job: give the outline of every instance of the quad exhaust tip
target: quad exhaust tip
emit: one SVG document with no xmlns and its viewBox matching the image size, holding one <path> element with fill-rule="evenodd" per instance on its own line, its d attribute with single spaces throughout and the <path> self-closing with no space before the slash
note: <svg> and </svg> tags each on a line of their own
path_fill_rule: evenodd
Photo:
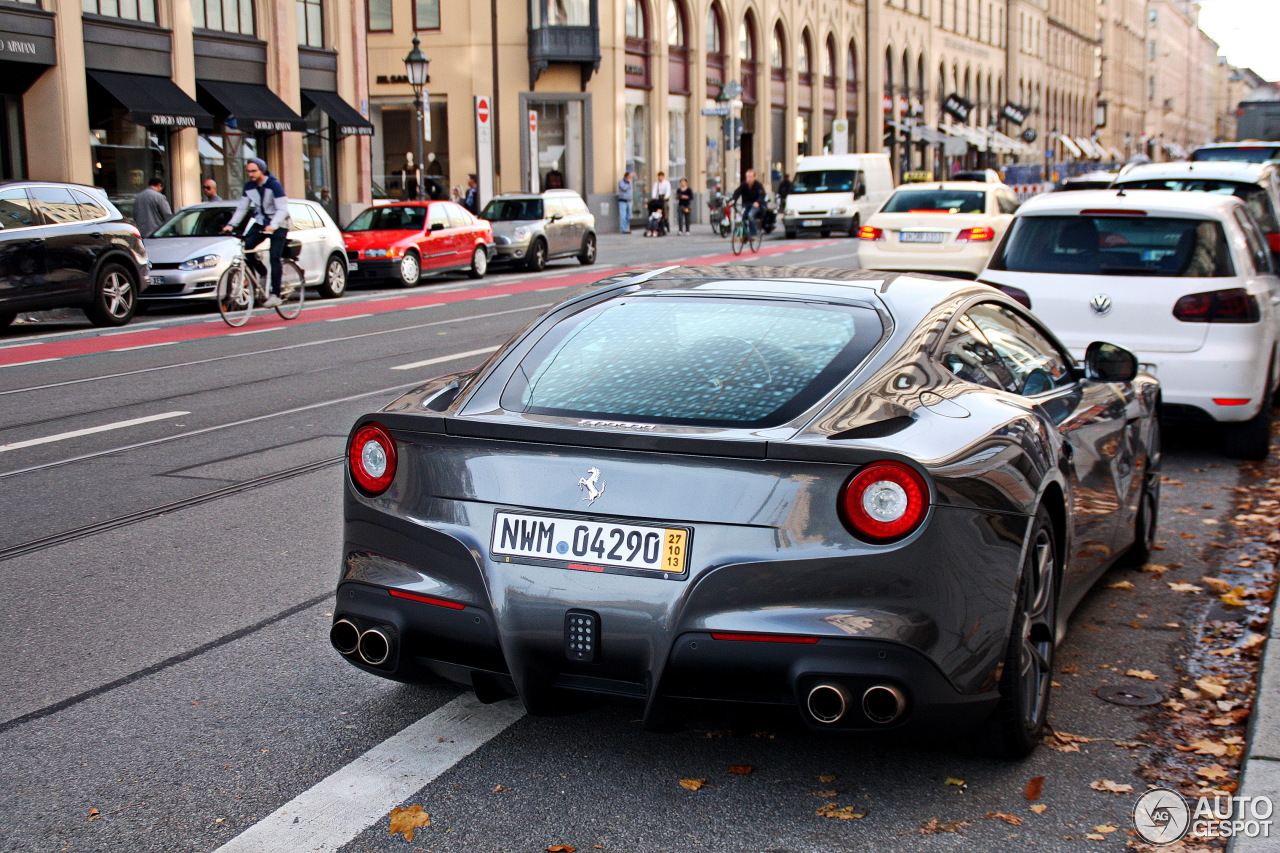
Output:
<svg viewBox="0 0 1280 853">
<path fill-rule="evenodd" d="M 391 652 L 391 641 L 387 634 L 377 627 L 365 631 L 360 634 L 358 644 L 358 650 L 361 660 L 372 666 L 378 666 L 384 663 L 389 659 Z"/>
<path fill-rule="evenodd" d="M 345 656 L 349 656 L 357 651 L 359 643 L 360 633 L 356 625 L 347 619 L 340 619 L 331 626 L 329 637 L 331 642 L 335 649 Z"/>
<path fill-rule="evenodd" d="M 811 689 L 807 697 L 806 706 L 810 715 L 818 722 L 825 724 L 835 724 L 845 716 L 852 702 L 852 695 L 843 685 L 832 683 L 820 683 Z"/>
<path fill-rule="evenodd" d="M 902 718 L 906 708 L 906 700 L 904 694 L 896 687 L 889 685 L 874 685 L 865 691 L 862 698 L 862 711 L 871 722 L 881 725 L 890 725 Z"/>
<path fill-rule="evenodd" d="M 813 720 L 826 725 L 833 725 L 845 719 L 854 705 L 853 697 L 848 688 L 838 683 L 823 682 L 813 687 L 806 698 L 806 707 Z M 906 697 L 900 689 L 891 685 L 877 684 L 866 689 L 861 696 L 861 711 L 868 721 L 876 725 L 887 726 L 897 722 L 903 717 L 906 709 Z"/>
</svg>

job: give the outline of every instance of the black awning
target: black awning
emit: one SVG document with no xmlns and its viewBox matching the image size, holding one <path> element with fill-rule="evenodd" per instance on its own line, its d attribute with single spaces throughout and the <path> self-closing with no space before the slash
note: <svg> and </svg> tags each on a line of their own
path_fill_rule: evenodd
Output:
<svg viewBox="0 0 1280 853">
<path fill-rule="evenodd" d="M 304 100 L 319 108 L 330 117 L 337 126 L 339 136 L 360 135 L 374 135 L 374 126 L 336 93 L 304 89 L 300 91 Z"/>
<path fill-rule="evenodd" d="M 128 111 L 130 120 L 137 125 L 174 128 L 193 127 L 208 129 L 213 127 L 213 116 L 168 78 L 128 73 L 88 70 L 87 75 L 91 83 L 101 88 L 109 98 Z"/>
<path fill-rule="evenodd" d="M 203 80 L 197 80 L 197 89 L 216 106 L 215 112 L 221 117 L 226 125 L 247 132 L 306 131 L 306 122 L 267 87 L 261 85 Z"/>
</svg>

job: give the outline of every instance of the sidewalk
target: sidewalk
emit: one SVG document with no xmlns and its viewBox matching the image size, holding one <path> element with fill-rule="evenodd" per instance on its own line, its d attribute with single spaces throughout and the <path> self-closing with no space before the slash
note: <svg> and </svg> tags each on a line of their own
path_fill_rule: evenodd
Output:
<svg viewBox="0 0 1280 853">
<path fill-rule="evenodd" d="M 1236 796 L 1268 799 L 1277 813 L 1272 819 L 1270 838 L 1232 838 L 1227 847 L 1228 853 L 1276 853 L 1280 848 L 1280 625 L 1273 613 L 1259 675 L 1245 754 L 1241 761 L 1242 779 Z"/>
</svg>

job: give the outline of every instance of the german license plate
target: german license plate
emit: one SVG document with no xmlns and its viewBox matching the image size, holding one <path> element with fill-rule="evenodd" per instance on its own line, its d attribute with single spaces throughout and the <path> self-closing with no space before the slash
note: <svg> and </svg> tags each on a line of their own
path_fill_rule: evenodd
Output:
<svg viewBox="0 0 1280 853">
<path fill-rule="evenodd" d="M 807 219 L 802 221 L 802 227 L 822 227 L 823 221 L 819 219 Z"/>
<path fill-rule="evenodd" d="M 354 262 L 349 262 L 349 271 L 354 271 L 358 269 L 358 263 Z"/>
<path fill-rule="evenodd" d="M 618 569 L 662 574 L 683 575 L 687 570 L 691 533 L 688 528 L 641 525 L 522 513 L 497 512 L 495 518 L 490 551 L 493 556 L 548 561 L 589 570 Z"/>
<path fill-rule="evenodd" d="M 155 286 L 163 286 L 165 283 L 165 278 L 162 276 L 157 276 L 153 275 L 149 277 L 150 285 Z"/>
<path fill-rule="evenodd" d="M 931 231 L 901 231 L 899 235 L 900 242 L 931 243 L 942 243 L 944 238 L 944 233 Z"/>
</svg>

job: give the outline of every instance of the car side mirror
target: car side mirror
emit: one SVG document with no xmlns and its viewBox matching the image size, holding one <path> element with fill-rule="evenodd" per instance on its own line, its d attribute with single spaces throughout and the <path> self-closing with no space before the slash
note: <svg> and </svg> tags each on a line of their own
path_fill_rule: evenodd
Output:
<svg viewBox="0 0 1280 853">
<path fill-rule="evenodd" d="M 853 186 L 853 194 L 855 199 L 860 199 L 866 195 L 865 177 L 860 173 L 855 178 Z"/>
<path fill-rule="evenodd" d="M 563 218 L 561 214 L 556 213 L 550 215 L 549 220 L 550 222 L 554 222 L 558 221 Z"/>
<path fill-rule="evenodd" d="M 1089 379 L 1107 382 L 1122 382 L 1134 379 L 1138 371 L 1138 362 L 1136 356 L 1128 350 L 1110 343 L 1095 341 L 1089 345 L 1086 351 L 1085 362 L 1086 373 Z"/>
<path fill-rule="evenodd" d="M 439 231 L 443 230 L 445 227 L 444 223 L 439 222 L 435 222 L 430 224 L 428 230 L 432 232 Z"/>
</svg>

